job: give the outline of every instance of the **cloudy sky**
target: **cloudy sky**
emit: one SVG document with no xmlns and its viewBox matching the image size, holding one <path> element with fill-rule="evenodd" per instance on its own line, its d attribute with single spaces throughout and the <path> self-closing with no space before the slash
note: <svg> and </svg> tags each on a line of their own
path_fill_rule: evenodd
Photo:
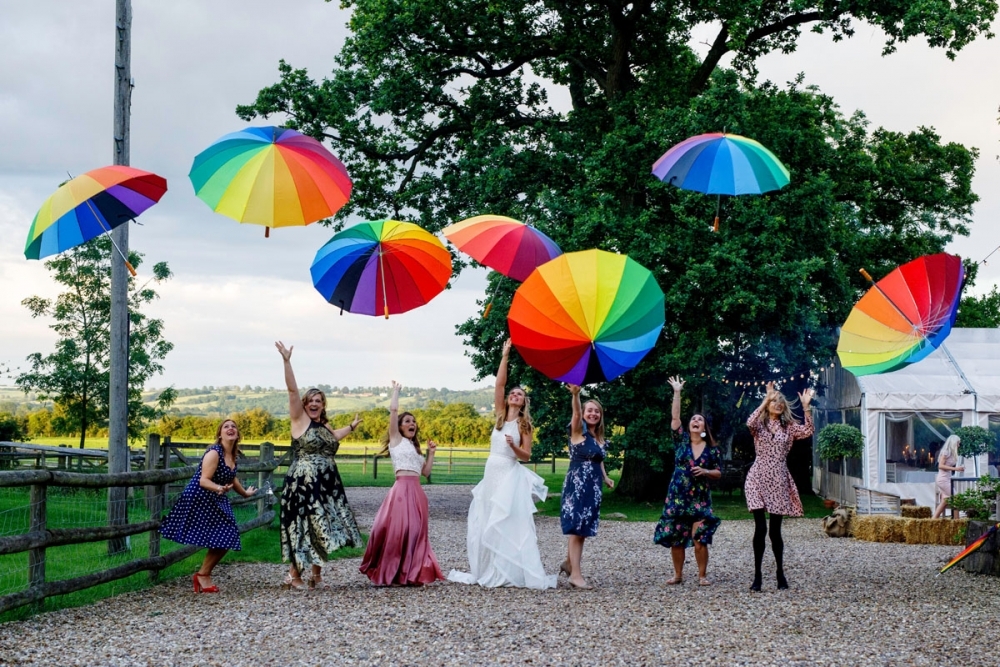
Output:
<svg viewBox="0 0 1000 667">
<path fill-rule="evenodd" d="M 166 373 L 151 385 L 186 387 L 230 384 L 281 385 L 280 359 L 272 344 L 277 338 L 294 345 L 299 384 L 369 385 L 397 380 L 409 385 L 461 388 L 476 386 L 454 326 L 476 312 L 486 273 L 467 271 L 428 306 L 388 320 L 339 314 L 311 288 L 308 268 L 316 251 L 331 235 L 319 225 L 274 231 L 268 240 L 259 226 L 239 224 L 213 213 L 194 196 L 186 175 L 194 156 L 221 135 L 244 126 L 234 113 L 235 105 L 252 101 L 259 89 L 276 81 L 280 57 L 319 76 L 327 71 L 346 34 L 347 14 L 334 3 L 312 0 L 133 1 L 132 72 L 135 82 L 132 107 L 131 164 L 167 177 L 170 191 L 131 228 L 131 246 L 146 254 L 146 262 L 168 261 L 176 277 L 158 289 L 162 298 L 149 311 L 166 322 L 166 337 L 176 345 L 166 362 Z M 19 302 L 30 295 L 54 296 L 58 291 L 40 262 L 23 259 L 24 240 L 34 212 L 68 173 L 77 174 L 112 161 L 114 0 L 34 0 L 30 3 L 2 0 L 4 21 L 0 25 L 0 151 L 0 362 L 18 366 L 30 352 L 51 350 L 54 336 L 44 321 L 32 320 Z M 921 125 L 935 127 L 944 138 L 981 149 L 975 188 L 981 197 L 971 237 L 954 242 L 951 251 L 978 259 L 1000 244 L 1000 229 L 993 222 L 1000 213 L 1000 132 L 998 126 L 1000 42 L 977 41 L 951 61 L 919 40 L 882 59 L 880 33 L 863 25 L 854 39 L 835 45 L 823 36 L 806 34 L 797 54 L 768 56 L 761 63 L 762 76 L 783 84 L 800 72 L 837 100 L 846 113 L 863 108 L 873 125 L 906 132 Z M 977 292 L 1000 282 L 1000 252 L 982 270 Z M 696 48 L 715 35 L 710 29 L 695 33 Z"/>
</svg>

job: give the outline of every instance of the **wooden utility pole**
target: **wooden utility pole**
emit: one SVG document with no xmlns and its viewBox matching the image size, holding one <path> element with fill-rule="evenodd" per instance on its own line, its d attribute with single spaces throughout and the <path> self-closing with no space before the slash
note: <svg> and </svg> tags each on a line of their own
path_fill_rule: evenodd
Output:
<svg viewBox="0 0 1000 667">
<path fill-rule="evenodd" d="M 125 263 L 116 256 L 111 263 L 111 322 L 108 473 L 126 472 L 128 464 L 128 361 L 129 357 L 128 282 L 129 276 Z M 130 165 L 129 138 L 131 93 L 130 38 L 132 13 L 130 0 L 116 0 L 115 94 L 114 99 L 114 165 Z M 108 503 L 108 522 L 110 526 L 127 524 L 127 488 L 109 488 Z M 126 258 L 129 251 L 129 226 L 127 222 L 112 230 L 112 239 Z M 127 542 L 123 537 L 108 541 L 109 556 L 127 551 Z"/>
</svg>

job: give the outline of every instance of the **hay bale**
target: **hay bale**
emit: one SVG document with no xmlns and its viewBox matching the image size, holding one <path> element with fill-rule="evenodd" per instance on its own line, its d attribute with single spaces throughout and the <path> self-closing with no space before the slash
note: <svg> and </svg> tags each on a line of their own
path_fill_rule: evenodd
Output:
<svg viewBox="0 0 1000 667">
<path fill-rule="evenodd" d="M 927 506 L 903 505 L 901 508 L 902 518 L 924 519 L 930 519 L 932 515 L 932 508 Z"/>
<path fill-rule="evenodd" d="M 968 523 L 968 519 L 960 519 L 956 520 L 941 518 L 935 519 L 908 519 L 904 528 L 905 542 L 909 544 L 924 544 L 955 545 L 960 544 Z"/>
<path fill-rule="evenodd" d="M 905 542 L 904 524 L 912 519 L 904 519 L 894 516 L 870 515 L 855 516 L 852 522 L 854 537 L 863 541 L 880 542 Z"/>
</svg>

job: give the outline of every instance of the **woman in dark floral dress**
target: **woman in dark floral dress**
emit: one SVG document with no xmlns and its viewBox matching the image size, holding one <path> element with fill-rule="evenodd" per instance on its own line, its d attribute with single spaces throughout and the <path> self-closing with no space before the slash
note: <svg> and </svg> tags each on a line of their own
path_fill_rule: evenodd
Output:
<svg viewBox="0 0 1000 667">
<path fill-rule="evenodd" d="M 654 531 L 654 543 L 670 548 L 675 575 L 665 583 L 672 585 L 681 583 L 686 548 L 693 546 L 699 575 L 699 584 L 705 586 L 711 583 L 707 578 L 708 550 L 720 521 L 712 512 L 711 497 L 708 480 L 721 478 L 720 465 L 714 439 L 703 415 L 695 414 L 690 419 L 688 432 L 683 431 L 680 415 L 681 391 L 685 382 L 676 376 L 668 379 L 674 390 L 671 417 L 671 429 L 675 450 L 675 466 L 662 515 Z"/>
<path fill-rule="evenodd" d="M 350 508 L 334 458 L 339 446 L 339 441 L 355 430 L 361 419 L 356 415 L 349 426 L 335 430 L 327 423 L 325 394 L 317 389 L 311 389 L 300 399 L 290 360 L 293 347 L 286 348 L 280 341 L 275 344 L 283 359 L 286 384 L 289 394 L 293 459 L 286 474 L 280 501 L 280 536 L 283 561 L 292 561 L 284 585 L 300 590 L 307 587 L 300 576 L 307 566 L 312 566 L 309 587 L 329 588 L 322 578 L 322 565 L 331 553 L 345 546 L 361 547 L 362 539 L 353 512 Z"/>
<path fill-rule="evenodd" d="M 560 570 L 569 576 L 569 584 L 575 588 L 588 589 L 593 588 L 582 576 L 580 565 L 585 538 L 596 536 L 602 497 L 602 482 L 613 488 L 614 482 L 607 476 L 603 462 L 606 454 L 605 430 L 602 405 L 595 399 L 590 399 L 582 406 L 579 395 L 582 387 L 570 384 L 568 388 L 572 395 L 573 414 L 570 426 L 570 463 L 562 490 L 561 525 L 564 534 L 568 536 L 568 555 Z"/>
<path fill-rule="evenodd" d="M 781 392 L 775 389 L 774 382 L 767 382 L 765 399 L 746 421 L 753 438 L 756 458 L 747 475 L 744 491 L 748 507 L 755 520 L 755 530 L 753 538 L 754 564 L 755 570 L 751 590 L 760 592 L 762 584 L 762 563 L 766 539 L 769 535 L 776 564 L 777 589 L 788 589 L 788 584 L 783 569 L 783 540 L 781 529 L 783 516 L 803 516 L 803 509 L 799 495 L 786 461 L 794 441 L 812 436 L 814 428 L 809 405 L 815 393 L 810 387 L 798 394 L 806 423 L 799 424 L 794 418 L 789 404 Z M 765 516 L 765 512 L 770 516 L 770 527 Z"/>
</svg>

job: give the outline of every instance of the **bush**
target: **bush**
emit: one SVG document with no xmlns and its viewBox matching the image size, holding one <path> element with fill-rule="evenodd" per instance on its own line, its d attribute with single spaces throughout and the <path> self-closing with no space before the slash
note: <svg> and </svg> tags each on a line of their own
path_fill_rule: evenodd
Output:
<svg viewBox="0 0 1000 667">
<path fill-rule="evenodd" d="M 996 501 L 996 497 L 1000 492 L 1000 479 L 984 475 L 979 480 L 976 487 L 954 495 L 949 499 L 949 507 L 956 510 L 965 512 L 970 519 L 985 520 L 989 518 Z"/>
<path fill-rule="evenodd" d="M 837 460 L 845 458 L 857 458 L 862 456 L 864 449 L 864 437 L 860 430 L 852 425 L 844 424 L 829 424 L 820 431 L 817 437 L 817 451 L 821 460 Z"/>
<path fill-rule="evenodd" d="M 0 441 L 19 442 L 24 442 L 28 440 L 26 424 L 26 420 L 18 418 L 8 413 L 0 413 Z"/>
<path fill-rule="evenodd" d="M 987 429 L 977 426 L 959 427 L 954 432 L 960 439 L 959 449 L 958 452 L 961 457 L 970 457 L 979 455 L 992 453 L 995 447 L 995 435 Z"/>
</svg>

